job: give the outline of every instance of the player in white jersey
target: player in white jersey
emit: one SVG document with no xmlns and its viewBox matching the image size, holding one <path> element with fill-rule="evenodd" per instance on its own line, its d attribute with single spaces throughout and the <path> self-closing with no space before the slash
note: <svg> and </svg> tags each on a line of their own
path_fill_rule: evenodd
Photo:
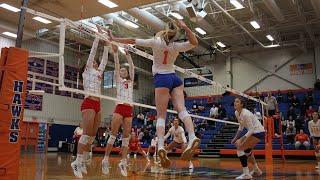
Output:
<svg viewBox="0 0 320 180">
<path fill-rule="evenodd" d="M 174 148 L 179 148 L 183 150 L 187 148 L 187 140 L 186 138 L 184 129 L 180 126 L 179 125 L 179 119 L 177 118 L 176 117 L 173 121 L 173 126 L 172 126 L 164 137 L 165 142 L 167 138 L 171 136 L 173 136 L 173 140 L 165 149 L 168 151 L 172 150 Z M 190 160 L 189 163 L 189 169 L 193 169 L 193 164 Z"/>
<path fill-rule="evenodd" d="M 157 113 L 157 126 L 156 124 L 158 141 L 158 153 L 162 167 L 169 167 L 171 163 L 167 156 L 167 153 L 164 147 L 165 122 L 169 98 L 171 95 L 174 107 L 179 112 L 179 119 L 181 119 L 185 126 L 188 133 L 189 139 L 188 146 L 182 154 L 182 159 L 187 159 L 191 158 L 195 149 L 197 149 L 200 144 L 200 140 L 195 136 L 193 123 L 191 118 L 185 107 L 185 103 L 183 91 L 184 90 L 183 83 L 180 78 L 176 75 L 175 71 L 174 64 L 180 52 L 184 52 L 190 50 L 198 45 L 198 40 L 194 34 L 186 25 L 182 20 L 178 20 L 176 26 L 175 23 L 170 23 L 167 29 L 158 33 L 153 39 L 137 39 L 117 38 L 113 37 L 112 33 L 109 34 L 111 40 L 121 43 L 128 44 L 135 44 L 139 46 L 148 47 L 152 48 L 154 58 L 152 70 L 154 76 L 155 94 L 155 98 Z M 179 32 L 179 27 L 185 30 L 188 41 L 180 43 L 181 42 L 174 42 Z"/>
<path fill-rule="evenodd" d="M 237 154 L 240 160 L 241 164 L 243 168 L 243 174 L 237 177 L 236 179 L 252 179 L 252 175 L 262 176 L 262 172 L 259 168 L 254 156 L 252 152 L 253 149 L 259 141 L 265 138 L 265 129 L 255 115 L 244 107 L 244 100 L 240 99 L 241 98 L 236 98 L 234 102 L 235 115 L 240 125 L 238 130 L 235 136 L 231 142 L 236 145 L 237 149 Z M 253 171 L 249 172 L 248 164 L 248 160 L 250 160 L 254 166 Z M 247 128 L 247 133 L 239 139 L 239 136 L 244 128 Z"/>
<path fill-rule="evenodd" d="M 77 157 L 75 161 L 70 164 L 72 168 L 75 176 L 79 178 L 83 178 L 82 173 L 87 174 L 86 165 L 85 167 L 84 161 L 89 155 L 89 151 L 94 140 L 96 136 L 96 133 L 101 122 L 100 101 L 100 97 L 90 96 L 86 96 L 81 106 L 82 117 L 83 133 L 80 138 L 78 144 L 78 148 Z M 96 94 L 101 94 L 101 86 L 102 76 L 106 66 L 108 59 L 108 47 L 104 46 L 104 50 L 101 62 L 99 66 L 95 60 L 95 57 L 99 42 L 99 38 L 96 37 L 93 43 L 89 57 L 85 66 L 84 72 L 82 74 L 83 79 L 84 91 Z M 105 45 L 109 45 L 109 42 L 105 42 Z"/>
<path fill-rule="evenodd" d="M 118 47 L 113 45 L 113 49 L 115 65 L 115 77 L 117 89 L 117 99 L 119 99 L 116 106 L 111 124 L 111 134 L 108 140 L 104 158 L 102 161 L 102 171 L 105 175 L 109 174 L 109 156 L 112 150 L 113 145 L 116 139 L 117 134 L 121 125 L 123 129 L 122 140 L 122 150 L 121 148 L 122 155 L 122 159 L 118 165 L 120 169 L 123 176 L 127 176 L 127 171 L 126 167 L 127 165 L 127 161 L 126 157 L 127 155 L 129 142 L 130 138 L 129 137 L 131 130 L 132 125 L 133 107 L 132 105 L 121 101 L 127 101 L 132 102 L 133 94 L 134 72 L 134 65 L 130 54 L 126 48 L 125 50 L 126 56 L 129 66 L 129 71 L 125 68 L 120 68 L 118 53 Z"/>
<path fill-rule="evenodd" d="M 155 135 L 154 137 L 151 141 L 151 143 L 149 147 L 148 146 L 147 156 L 149 156 L 151 148 L 152 149 L 154 149 L 154 153 L 153 157 L 156 158 L 157 154 L 156 151 L 157 153 L 157 147 L 158 139 Z"/>
<path fill-rule="evenodd" d="M 315 155 L 318 163 L 316 167 L 316 169 L 320 169 L 320 136 L 320 122 L 318 112 L 313 112 L 312 116 L 313 118 L 313 120 L 309 121 L 308 126 L 308 130 L 309 128 L 310 135 L 313 141 L 313 144 L 315 148 Z"/>
</svg>

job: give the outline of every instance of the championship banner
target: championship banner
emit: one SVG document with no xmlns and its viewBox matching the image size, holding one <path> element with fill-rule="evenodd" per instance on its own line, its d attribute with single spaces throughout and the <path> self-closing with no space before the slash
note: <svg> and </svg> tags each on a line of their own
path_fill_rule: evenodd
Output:
<svg viewBox="0 0 320 180">
<path fill-rule="evenodd" d="M 43 97 L 42 95 L 28 94 L 26 98 L 25 105 L 25 109 L 36 111 L 42 111 L 42 107 Z"/>
<path fill-rule="evenodd" d="M 23 119 L 23 115 L 25 102 L 27 83 L 28 59 L 29 54 L 28 51 L 21 49 L 11 47 L 13 48 L 4 48 L 1 50 L 0 69 L 0 179 L 11 180 L 18 179 L 19 173 L 20 147 L 20 124 Z"/>
<path fill-rule="evenodd" d="M 306 64 L 294 64 L 290 65 L 290 75 L 300 75 L 309 74 L 313 74 L 313 68 L 312 63 L 308 63 Z"/>
</svg>

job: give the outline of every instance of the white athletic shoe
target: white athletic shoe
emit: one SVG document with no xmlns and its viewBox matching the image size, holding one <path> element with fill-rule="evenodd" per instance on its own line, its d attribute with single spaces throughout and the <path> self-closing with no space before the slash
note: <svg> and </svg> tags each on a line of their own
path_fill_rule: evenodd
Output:
<svg viewBox="0 0 320 180">
<path fill-rule="evenodd" d="M 127 154 L 127 158 L 129 161 L 130 157 L 130 154 Z"/>
<path fill-rule="evenodd" d="M 79 163 L 75 161 L 71 163 L 71 165 L 74 175 L 78 178 L 83 178 L 82 173 L 81 166 L 83 166 Z"/>
<path fill-rule="evenodd" d="M 168 158 L 167 155 L 167 151 L 164 149 L 159 149 L 158 152 L 158 154 L 161 166 L 164 168 L 168 168 L 171 164 L 171 162 Z"/>
<path fill-rule="evenodd" d="M 189 141 L 187 148 L 185 149 L 181 156 L 181 159 L 189 161 L 192 157 L 194 153 L 195 150 L 199 147 L 200 143 L 200 139 L 196 137 L 197 138 L 192 139 L 194 140 Z"/>
<path fill-rule="evenodd" d="M 254 178 L 249 174 L 243 174 L 237 177 L 235 178 L 238 180 L 250 179 Z"/>
<path fill-rule="evenodd" d="M 251 176 L 261 176 L 262 175 L 262 171 L 258 168 L 254 168 L 250 173 Z"/>
<path fill-rule="evenodd" d="M 134 154 L 134 159 L 138 158 L 137 157 L 137 154 Z"/>
<path fill-rule="evenodd" d="M 120 169 L 122 176 L 128 177 L 126 176 L 128 176 L 126 166 L 127 168 L 127 164 L 126 160 L 121 160 L 119 164 L 118 165 Z"/>
<path fill-rule="evenodd" d="M 109 161 L 107 160 L 102 160 L 102 172 L 104 175 L 108 175 L 109 173 Z"/>
<path fill-rule="evenodd" d="M 189 164 L 189 169 L 194 169 L 193 163 L 190 161 Z"/>
<path fill-rule="evenodd" d="M 316 168 L 314 169 L 320 169 L 320 166 L 318 165 L 314 167 Z"/>
</svg>

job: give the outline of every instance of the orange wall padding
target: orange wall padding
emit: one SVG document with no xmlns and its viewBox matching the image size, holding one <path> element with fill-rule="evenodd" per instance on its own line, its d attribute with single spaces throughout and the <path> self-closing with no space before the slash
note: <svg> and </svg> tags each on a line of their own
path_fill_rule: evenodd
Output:
<svg viewBox="0 0 320 180">
<path fill-rule="evenodd" d="M 26 94 L 27 74 L 28 64 L 27 62 L 29 54 L 27 50 L 16 48 L 10 47 L 12 48 L 4 48 L 1 50 L 0 69 L 0 179 L 7 179 L 13 180 L 18 179 L 19 171 L 20 147 L 20 124 L 23 119 L 23 114 Z"/>
</svg>

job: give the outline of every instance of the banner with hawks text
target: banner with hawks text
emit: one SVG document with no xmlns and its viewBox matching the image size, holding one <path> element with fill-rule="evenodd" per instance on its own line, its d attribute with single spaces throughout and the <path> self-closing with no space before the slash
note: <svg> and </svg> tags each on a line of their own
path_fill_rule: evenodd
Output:
<svg viewBox="0 0 320 180">
<path fill-rule="evenodd" d="M 12 48 L 4 48 L 1 50 L 0 69 L 0 179 L 7 179 L 13 180 L 18 179 L 19 171 L 20 147 L 20 125 L 23 119 L 23 115 L 26 93 L 27 77 L 27 73 L 28 63 L 27 65 L 28 55 L 29 55 L 27 50 L 16 48 L 10 47 Z"/>
</svg>

